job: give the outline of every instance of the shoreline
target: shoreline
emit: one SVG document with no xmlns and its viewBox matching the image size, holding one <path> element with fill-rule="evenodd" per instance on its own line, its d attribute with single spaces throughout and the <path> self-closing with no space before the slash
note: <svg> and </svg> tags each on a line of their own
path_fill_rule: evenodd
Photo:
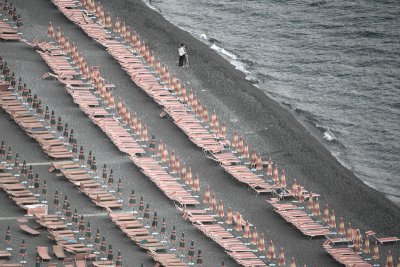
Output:
<svg viewBox="0 0 400 267">
<path fill-rule="evenodd" d="M 265 89 L 266 84 L 261 84 L 265 87 L 260 86 L 261 81 L 254 76 L 248 71 L 246 63 L 241 60 L 238 55 L 231 51 L 226 50 L 223 46 L 216 45 L 212 37 L 202 34 L 192 32 L 185 28 L 177 25 L 169 18 L 156 6 L 152 5 L 151 1 L 141 0 L 146 6 L 159 14 L 167 21 L 183 31 L 187 32 L 199 41 L 203 43 L 211 49 L 215 51 L 223 58 L 245 75 L 245 79 L 251 82 L 256 89 L 259 89 L 265 93 L 268 98 L 280 104 L 280 107 L 286 110 L 316 139 L 327 149 L 331 152 L 332 156 L 343 165 L 343 167 L 350 171 L 367 186 L 381 193 L 389 200 L 396 205 L 400 207 L 400 200 L 399 196 L 390 194 L 379 189 L 379 187 L 374 186 L 367 180 L 363 178 L 361 174 L 357 174 L 357 172 L 352 165 L 351 161 L 339 155 L 344 151 L 336 151 L 337 153 L 329 147 L 336 145 L 330 143 L 331 141 L 335 142 L 337 139 L 329 129 L 320 128 L 314 123 L 305 117 L 302 110 L 297 110 L 287 103 L 279 101 Z M 344 145 L 338 141 L 340 146 Z"/>
<path fill-rule="evenodd" d="M 171 74 L 176 72 L 178 78 L 185 82 L 190 81 L 191 87 L 199 96 L 200 100 L 208 105 L 210 112 L 214 107 L 218 114 L 228 122 L 228 132 L 232 135 L 232 128 L 236 128 L 241 133 L 245 135 L 250 144 L 262 151 L 264 159 L 271 157 L 276 162 L 285 168 L 286 173 L 290 180 L 296 178 L 309 189 L 322 195 L 321 200 L 333 207 L 338 215 L 345 218 L 357 227 L 366 228 L 372 228 L 381 233 L 395 234 L 400 232 L 400 227 L 396 222 L 396 218 L 400 218 L 400 208 L 378 191 L 368 186 L 351 171 L 343 166 L 324 145 L 319 142 L 290 112 L 279 103 L 274 101 L 262 90 L 246 79 L 246 74 L 238 70 L 228 61 L 207 45 L 189 33 L 174 25 L 158 13 L 139 0 L 134 0 L 130 3 L 123 1 L 119 4 L 125 8 L 118 8 L 116 3 L 110 4 L 102 1 L 106 8 L 112 11 L 121 10 L 137 12 L 140 16 L 125 16 L 124 12 L 119 16 L 127 20 L 127 25 L 136 25 L 134 29 L 162 61 L 167 64 Z M 190 50 L 191 58 L 191 64 L 189 68 L 178 69 L 175 63 L 175 43 L 184 42 Z M 369 203 L 373 204 L 376 208 L 368 214 L 363 211 L 369 209 Z M 360 194 L 358 199 L 354 192 Z M 347 203 L 354 203 L 351 207 Z M 206 90 L 206 94 L 201 90 Z"/>
<path fill-rule="evenodd" d="M 309 189 L 322 194 L 322 203 L 328 202 L 335 210 L 338 216 L 342 216 L 356 227 L 365 230 L 372 229 L 383 235 L 398 235 L 400 211 L 379 193 L 362 184 L 354 175 L 347 170 L 286 110 L 278 103 L 268 98 L 262 90 L 255 88 L 251 82 L 246 80 L 245 75 L 205 44 L 186 32 L 167 22 L 157 13 L 138 0 L 121 0 L 104 3 L 114 18 L 117 14 L 136 30 L 161 60 L 166 63 L 171 73 L 177 72 L 178 77 L 189 83 L 199 96 L 200 100 L 208 106 L 210 113 L 214 107 L 217 112 L 228 124 L 230 134 L 235 127 L 258 150 L 263 152 L 263 158 L 271 156 L 274 161 L 284 167 L 290 180 L 296 178 Z M 201 150 L 194 146 L 182 132 L 170 120 L 158 118 L 161 110 L 152 100 L 133 84 L 127 75 L 102 47 L 86 37 L 84 33 L 65 18 L 48 0 L 39 2 L 48 9 L 50 18 L 38 18 L 37 10 L 32 12 L 31 19 L 36 18 L 29 33 L 29 28 L 24 30 L 29 40 L 33 36 L 45 40 L 47 24 L 51 17 L 55 25 L 60 26 L 82 51 L 90 64 L 100 65 L 106 80 L 116 84 L 117 94 L 123 96 L 129 106 L 139 111 L 151 130 L 156 133 L 157 138 L 162 135 L 163 141 L 175 148 L 181 158 L 186 157 L 193 169 L 200 172 L 202 185 L 207 184 L 212 185 L 220 198 L 226 203 L 244 214 L 245 218 L 256 225 L 258 230 L 267 234 L 280 246 L 284 246 L 288 254 L 295 257 L 297 262 L 313 266 L 339 266 L 322 248 L 322 239 L 308 240 L 276 214 L 265 201 L 265 196 L 256 197 L 244 186 L 228 175 L 214 162 L 206 158 Z M 49 105 L 63 111 L 71 127 L 79 128 L 84 125 L 85 130 L 80 132 L 80 140 L 87 146 L 93 150 L 99 163 L 107 162 L 117 154 L 118 162 L 109 162 L 122 176 L 127 187 L 137 188 L 156 203 L 155 208 L 166 213 L 168 218 L 173 218 L 181 230 L 182 226 L 204 251 L 206 266 L 218 266 L 213 264 L 222 258 L 231 266 L 236 266 L 224 252 L 190 225 L 178 216 L 173 205 L 151 184 L 128 162 L 119 162 L 122 157 L 101 131 L 94 127 L 88 127 L 87 120 L 66 94 L 56 82 L 42 81 L 39 77 L 47 67 L 33 51 L 20 49 L 4 46 L 5 51 L 20 51 L 24 62 L 28 59 L 23 54 L 31 55 L 35 66 L 41 66 L 41 70 L 31 76 L 32 70 L 27 67 L 17 66 L 24 71 L 29 70 L 28 80 L 34 81 L 36 90 L 40 88 L 39 96 L 44 97 Z M 188 45 L 191 55 L 191 66 L 187 68 L 177 68 L 176 44 L 182 41 Z M 360 192 L 364 195 L 358 199 L 353 195 L 346 196 L 353 192 Z M 27 3 L 17 3 L 16 7 L 27 5 Z M 43 91 L 42 85 L 47 84 L 47 90 Z M 339 180 L 338 175 L 345 177 Z"/>
</svg>

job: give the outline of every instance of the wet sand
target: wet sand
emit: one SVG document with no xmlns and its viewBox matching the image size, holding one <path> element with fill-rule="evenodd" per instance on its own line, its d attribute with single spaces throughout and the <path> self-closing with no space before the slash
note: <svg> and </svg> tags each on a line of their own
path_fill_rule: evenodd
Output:
<svg viewBox="0 0 400 267">
<path fill-rule="evenodd" d="M 272 100 L 246 80 L 244 74 L 234 69 L 232 65 L 204 44 L 168 22 L 140 1 L 102 1 L 114 18 L 117 14 L 136 30 L 160 59 L 184 82 L 190 82 L 190 86 L 210 111 L 215 109 L 221 118 L 228 123 L 228 131 L 235 129 L 246 137 L 251 146 L 262 152 L 263 158 L 271 158 L 280 166 L 284 168 L 290 180 L 295 178 L 308 189 L 321 194 L 321 208 L 326 202 L 335 210 L 337 219 L 342 216 L 355 227 L 365 231 L 371 229 L 384 235 L 400 235 L 400 209 L 378 192 L 363 184 L 353 173 L 346 169 L 284 108 Z M 217 192 L 217 198 L 223 200 L 226 205 L 243 213 L 244 217 L 257 226 L 258 231 L 268 234 L 274 241 L 277 247 L 284 246 L 287 254 L 296 258 L 297 262 L 311 266 L 339 266 L 321 249 L 322 239 L 309 240 L 275 214 L 265 201 L 266 196 L 257 196 L 228 175 L 214 162 L 206 158 L 171 121 L 158 117 L 162 109 L 133 84 L 117 62 L 111 58 L 103 48 L 87 37 L 82 31 L 67 20 L 49 1 L 38 0 L 33 8 L 28 1 L 19 0 L 14 2 L 26 20 L 24 35 L 27 39 L 38 38 L 45 39 L 48 21 L 52 20 L 55 26 L 60 26 L 69 38 L 73 40 L 84 54 L 90 65 L 100 65 L 102 73 L 106 80 L 116 85 L 115 95 L 122 95 L 129 109 L 137 111 L 153 133 L 176 151 L 180 158 L 185 158 L 195 172 L 200 174 L 202 186 L 209 185 Z M 127 188 L 133 188 L 154 202 L 153 207 L 187 232 L 203 250 L 206 266 L 217 266 L 224 257 L 229 266 L 236 266 L 223 251 L 181 218 L 170 201 L 129 162 L 122 156 L 108 139 L 74 104 L 61 85 L 54 81 L 44 81 L 39 78 L 48 68 L 36 53 L 24 44 L 0 44 L 0 54 L 9 61 L 13 69 L 31 85 L 34 92 L 67 121 L 77 132 L 78 142 L 94 152 L 99 164 L 106 163 L 117 170 Z M 182 42 L 187 45 L 190 56 L 190 68 L 177 67 L 177 45 Z M 5 135 L 4 127 L 0 127 L 0 137 Z M 19 153 L 25 149 L 22 145 Z"/>
</svg>

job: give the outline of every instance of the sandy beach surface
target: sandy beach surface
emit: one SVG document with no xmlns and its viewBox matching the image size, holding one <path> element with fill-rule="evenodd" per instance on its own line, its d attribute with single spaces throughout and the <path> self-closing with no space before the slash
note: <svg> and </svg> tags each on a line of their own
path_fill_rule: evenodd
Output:
<svg viewBox="0 0 400 267">
<path fill-rule="evenodd" d="M 400 209 L 380 193 L 364 184 L 350 171 L 345 168 L 283 107 L 269 98 L 245 79 L 245 75 L 199 40 L 176 27 L 138 0 L 115 0 L 111 1 L 101 1 L 114 18 L 118 16 L 140 35 L 157 57 L 168 66 L 170 73 L 176 73 L 178 78 L 195 91 L 202 103 L 207 105 L 209 111 L 215 110 L 228 125 L 228 131 L 231 135 L 234 129 L 245 136 L 251 146 L 262 152 L 263 159 L 271 158 L 279 167 L 284 169 L 290 181 L 295 178 L 308 189 L 321 195 L 321 208 L 327 203 L 335 210 L 337 220 L 341 217 L 363 232 L 371 229 L 383 236 L 400 236 Z M 23 37 L 30 41 L 35 38 L 47 40 L 47 25 L 50 20 L 55 27 L 60 27 L 84 55 L 90 65 L 99 65 L 101 73 L 108 83 L 113 83 L 116 87 L 114 95 L 122 96 L 130 110 L 137 112 L 157 139 L 161 139 L 192 167 L 192 172 L 200 174 L 202 186 L 209 185 L 226 206 L 241 212 L 257 229 L 273 239 L 277 247 L 285 247 L 287 255 L 295 257 L 299 264 L 310 266 L 340 266 L 322 248 L 323 239 L 308 239 L 277 215 L 268 204 L 264 195 L 257 196 L 243 185 L 238 183 L 215 162 L 207 158 L 203 152 L 189 141 L 186 135 L 166 118 L 160 118 L 161 108 L 139 88 L 134 84 L 116 61 L 98 44 L 86 36 L 84 32 L 64 17 L 49 0 L 24 1 L 14 0 L 15 5 L 24 19 Z M 78 143 L 95 154 L 99 167 L 104 163 L 115 170 L 117 178 L 122 178 L 124 185 L 124 199 L 127 200 L 131 189 L 135 189 L 138 195 L 144 195 L 161 217 L 165 216 L 170 227 L 175 223 L 179 233 L 184 231 L 188 240 L 194 239 L 197 248 L 203 249 L 204 266 L 219 266 L 223 259 L 228 266 L 237 266 L 222 249 L 184 220 L 171 202 L 113 145 L 106 135 L 82 113 L 59 82 L 40 79 L 42 75 L 49 70 L 46 64 L 34 50 L 25 44 L 2 42 L 0 46 L 0 54 L 9 64 L 17 77 L 22 76 L 32 91 L 69 124 L 76 132 Z M 121 249 L 127 266 L 138 266 L 142 260 L 150 266 L 151 258 L 141 251 L 110 223 L 109 219 L 86 198 L 80 194 L 66 181 L 46 172 L 46 167 L 41 166 L 36 169 L 48 180 L 50 197 L 56 188 L 62 188 L 73 200 L 72 207 L 79 208 L 79 212 L 100 215 L 90 218 L 110 239 L 116 250 Z M 0 110 L 0 140 L 4 140 L 28 162 L 48 162 L 37 143 L 26 136 L 14 122 L 10 121 L 4 112 Z M 1 230 L 13 220 L 7 217 L 21 216 L 22 212 L 14 207 L 4 193 L 0 192 L 0 202 L 9 204 L 0 206 L 0 215 L 6 219 L 0 220 Z M 190 68 L 178 68 L 177 46 L 185 42 L 190 55 Z M 399 257 L 399 245 L 387 245 L 381 251 L 394 250 L 395 259 Z M 47 241 L 41 237 L 38 243 Z"/>
</svg>

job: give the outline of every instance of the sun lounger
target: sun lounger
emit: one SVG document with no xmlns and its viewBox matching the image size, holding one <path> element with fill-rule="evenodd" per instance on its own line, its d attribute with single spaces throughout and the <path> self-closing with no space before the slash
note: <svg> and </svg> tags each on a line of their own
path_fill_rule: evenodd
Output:
<svg viewBox="0 0 400 267">
<path fill-rule="evenodd" d="M 67 258 L 66 257 L 66 256 L 62 247 L 58 245 L 53 245 L 53 252 L 56 257 L 58 260 L 63 259 Z"/>
<path fill-rule="evenodd" d="M 18 224 L 19 228 L 23 231 L 33 236 L 37 236 L 41 233 L 40 232 L 35 230 L 31 228 L 26 224 Z"/>
<path fill-rule="evenodd" d="M 52 259 L 50 255 L 48 253 L 48 247 L 37 246 L 37 251 L 41 260 L 44 261 L 50 261 Z"/>
</svg>

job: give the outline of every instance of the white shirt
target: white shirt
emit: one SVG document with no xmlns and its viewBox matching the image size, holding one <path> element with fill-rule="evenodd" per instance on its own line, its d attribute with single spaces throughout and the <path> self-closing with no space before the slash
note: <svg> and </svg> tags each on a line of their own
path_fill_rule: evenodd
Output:
<svg viewBox="0 0 400 267">
<path fill-rule="evenodd" d="M 178 51 L 179 55 L 179 56 L 183 56 L 186 52 L 185 47 L 179 47 Z"/>
</svg>

